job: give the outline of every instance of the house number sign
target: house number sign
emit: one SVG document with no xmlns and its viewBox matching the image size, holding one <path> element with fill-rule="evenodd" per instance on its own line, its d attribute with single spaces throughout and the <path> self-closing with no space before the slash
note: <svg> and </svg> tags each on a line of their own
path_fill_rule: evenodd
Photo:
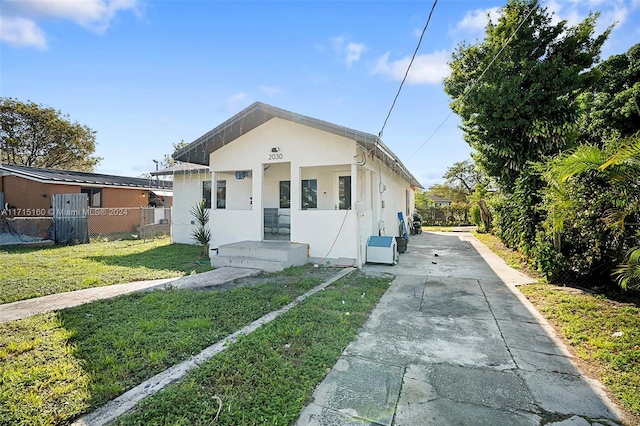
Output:
<svg viewBox="0 0 640 426">
<path fill-rule="evenodd" d="M 275 153 L 269 153 L 268 158 L 268 160 L 279 160 L 283 159 L 283 154 L 279 152 Z"/>
</svg>

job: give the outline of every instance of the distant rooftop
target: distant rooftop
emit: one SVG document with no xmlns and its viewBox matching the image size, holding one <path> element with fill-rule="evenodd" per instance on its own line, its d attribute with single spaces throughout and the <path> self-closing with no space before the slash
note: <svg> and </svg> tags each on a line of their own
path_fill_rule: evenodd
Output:
<svg viewBox="0 0 640 426">
<path fill-rule="evenodd" d="M 108 187 L 130 188 L 154 190 L 159 189 L 172 190 L 173 182 L 155 179 L 134 177 L 130 177 L 64 170 L 49 169 L 14 165 L 0 164 L 0 175 L 5 176 L 16 176 L 44 183 Z"/>
</svg>

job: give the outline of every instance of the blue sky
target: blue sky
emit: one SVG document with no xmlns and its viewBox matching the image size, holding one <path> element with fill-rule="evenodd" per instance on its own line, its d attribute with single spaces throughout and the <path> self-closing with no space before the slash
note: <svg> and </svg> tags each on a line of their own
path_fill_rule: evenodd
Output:
<svg viewBox="0 0 640 426">
<path fill-rule="evenodd" d="M 172 144 L 183 140 L 190 142 L 257 100 L 278 107 L 373 134 L 380 131 L 434 1 L 276 1 L 0 0 L 0 96 L 34 101 L 60 110 L 74 120 L 97 131 L 97 155 L 104 157 L 96 172 L 135 176 L 155 170 L 153 161 L 172 151 Z M 451 114 L 441 80 L 448 74 L 447 62 L 455 46 L 463 40 L 470 42 L 482 37 L 487 14 L 494 16 L 507 0 L 439 0 L 411 71 L 381 138 L 392 149 L 425 187 L 441 181 L 445 170 L 455 162 L 467 159 L 472 149 L 463 141 L 457 116 Z M 625 51 L 640 40 L 640 0 L 546 0 L 542 2 L 560 18 L 576 24 L 591 11 L 602 11 L 598 31 L 618 22 L 603 50 L 602 58 Z"/>
</svg>

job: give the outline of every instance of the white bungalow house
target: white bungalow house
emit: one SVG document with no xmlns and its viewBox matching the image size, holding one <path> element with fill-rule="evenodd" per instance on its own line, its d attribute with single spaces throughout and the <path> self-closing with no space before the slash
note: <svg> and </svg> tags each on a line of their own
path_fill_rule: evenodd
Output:
<svg viewBox="0 0 640 426">
<path fill-rule="evenodd" d="M 186 223 L 186 215 L 179 214 L 178 209 L 188 211 L 204 197 L 211 205 L 209 227 L 211 232 L 210 255 L 214 266 L 230 265 L 255 266 L 264 269 L 280 269 L 253 262 L 254 258 L 270 253 L 275 257 L 276 247 L 297 246 L 302 256 L 284 265 L 314 262 L 360 266 L 366 262 L 366 247 L 369 236 L 401 236 L 398 212 L 407 217 L 414 209 L 414 190 L 423 188 L 416 179 L 377 136 L 298 114 L 257 102 L 173 154 L 176 160 L 209 167 L 209 179 L 203 179 L 200 171 L 195 175 L 185 173 L 174 181 L 174 217 Z M 192 227 L 176 227 L 172 228 L 174 242 L 191 241 Z"/>
</svg>

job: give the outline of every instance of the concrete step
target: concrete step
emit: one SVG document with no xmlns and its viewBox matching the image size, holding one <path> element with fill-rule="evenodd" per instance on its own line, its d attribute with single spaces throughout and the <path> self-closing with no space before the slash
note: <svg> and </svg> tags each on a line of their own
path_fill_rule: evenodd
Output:
<svg viewBox="0 0 640 426">
<path fill-rule="evenodd" d="M 217 255 L 211 257 L 211 263 L 213 267 L 231 266 L 258 269 L 270 272 L 275 272 L 280 271 L 290 266 L 297 266 L 306 264 L 309 261 L 308 256 L 308 245 L 304 244 L 281 241 L 243 241 L 219 246 Z"/>
<path fill-rule="evenodd" d="M 272 261 L 248 257 L 231 257 L 218 255 L 211 258 L 211 264 L 213 268 L 230 267 L 257 269 L 267 272 L 279 272 L 292 265 L 287 265 L 283 262 L 279 261 Z"/>
</svg>

